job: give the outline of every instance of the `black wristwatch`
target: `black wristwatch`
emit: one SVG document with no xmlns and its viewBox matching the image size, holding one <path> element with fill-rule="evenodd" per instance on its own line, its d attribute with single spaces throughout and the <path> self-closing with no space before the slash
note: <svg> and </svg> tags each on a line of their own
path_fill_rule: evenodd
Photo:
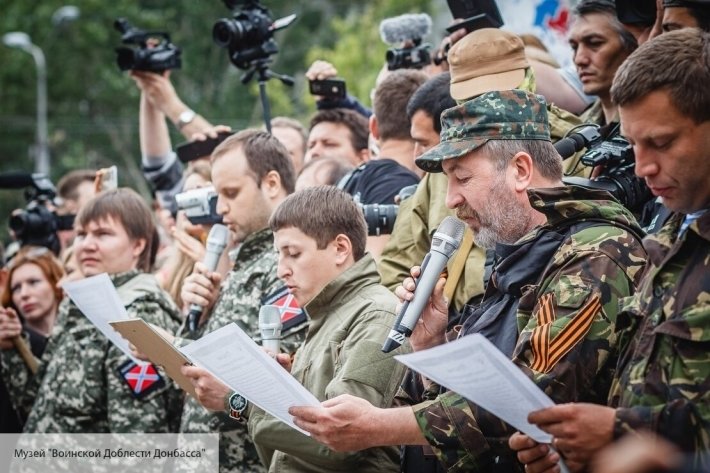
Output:
<svg viewBox="0 0 710 473">
<path fill-rule="evenodd" d="M 243 397 L 243 396 L 236 392 L 232 392 L 227 399 L 226 405 L 227 411 L 230 417 L 236 420 L 242 420 L 242 413 L 246 410 L 248 403 L 247 399 Z"/>
</svg>

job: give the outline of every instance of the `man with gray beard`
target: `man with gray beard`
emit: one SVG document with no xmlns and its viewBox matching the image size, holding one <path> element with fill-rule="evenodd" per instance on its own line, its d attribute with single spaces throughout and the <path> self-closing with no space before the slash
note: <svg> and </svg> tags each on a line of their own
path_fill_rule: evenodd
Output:
<svg viewBox="0 0 710 473">
<path fill-rule="evenodd" d="M 590 402 L 605 402 L 619 346 L 614 331 L 619 299 L 633 294 L 646 258 L 640 239 L 641 231 L 631 214 L 606 193 L 562 184 L 562 161 L 551 143 L 544 97 L 520 90 L 490 92 L 442 113 L 441 143 L 415 161 L 426 172 L 444 172 L 448 178 L 446 203 L 474 231 L 477 245 L 496 249 L 497 261 L 481 305 L 464 308 L 466 319 L 459 332 L 463 336 L 477 332 L 488 338 L 558 404 L 586 398 Z M 297 425 L 334 450 L 351 451 L 382 445 L 429 445 L 446 471 L 522 472 L 522 468 L 506 441 L 515 431 L 509 425 L 455 393 L 429 384 L 423 401 L 413 406 L 387 409 L 376 408 L 366 401 L 345 395 L 330 399 L 320 408 L 301 407 L 290 409 Z M 446 342 L 447 306 L 443 296 L 445 278 L 441 277 L 411 337 L 412 348 L 419 350 Z M 415 284 L 410 277 L 395 292 L 401 300 L 412 300 Z M 419 268 L 412 268 L 412 277 L 419 275 Z"/>
</svg>

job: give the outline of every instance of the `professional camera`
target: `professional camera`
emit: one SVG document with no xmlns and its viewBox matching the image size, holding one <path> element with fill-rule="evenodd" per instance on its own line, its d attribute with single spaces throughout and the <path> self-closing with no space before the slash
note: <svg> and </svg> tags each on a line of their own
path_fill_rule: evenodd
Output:
<svg viewBox="0 0 710 473">
<path fill-rule="evenodd" d="M 121 39 L 123 44 L 128 45 L 116 48 L 118 66 L 122 71 L 129 70 L 149 71 L 159 73 L 169 69 L 181 68 L 181 50 L 171 42 L 169 34 L 164 32 L 147 32 L 134 27 L 125 19 L 119 18 L 114 22 L 114 26 L 122 35 Z"/>
<path fill-rule="evenodd" d="M 588 179 L 576 177 L 566 177 L 562 180 L 567 184 L 571 184 L 608 191 L 623 205 L 634 213 L 640 213 L 644 205 L 653 197 L 644 180 L 639 178 L 635 174 L 635 165 L 633 148 L 629 142 L 619 134 L 619 125 L 615 125 L 604 138 L 594 130 L 594 126 L 587 127 L 556 143 L 555 147 L 563 158 L 567 158 L 586 146 L 588 150 L 579 161 L 584 165 L 590 167 L 603 166 L 603 170 L 599 176 L 593 179 Z M 569 147 L 571 142 L 576 143 Z"/>
<path fill-rule="evenodd" d="M 184 210 L 187 218 L 192 224 L 197 225 L 201 224 L 208 225 L 218 223 L 222 223 L 222 216 L 216 212 L 217 199 L 218 197 L 213 187 L 205 187 L 183 192 L 175 195 L 178 210 Z"/>
<path fill-rule="evenodd" d="M 368 236 L 378 236 L 392 233 L 399 208 L 399 204 L 393 204 L 389 205 L 383 204 L 362 204 L 357 201 L 360 200 L 356 198 L 356 202 L 363 213 L 367 226 Z M 398 195 L 398 199 L 399 203 L 410 197 L 416 191 L 417 185 L 412 185 L 401 189 Z"/>
<path fill-rule="evenodd" d="M 47 247 L 57 255 L 60 250 L 60 243 L 56 232 L 62 230 L 72 230 L 74 221 L 74 215 L 58 216 L 49 206 L 54 204 L 54 200 L 56 196 L 56 189 L 50 180 L 43 174 L 32 174 L 21 172 L 8 172 L 0 175 L 0 188 L 9 189 L 16 189 L 25 188 L 25 197 L 28 202 L 25 208 L 14 211 L 9 220 L 9 226 L 21 246 L 30 245 Z"/>
<path fill-rule="evenodd" d="M 389 45 L 398 45 L 404 43 L 404 47 L 387 49 L 386 56 L 388 70 L 407 69 L 420 69 L 432 63 L 430 53 L 431 45 L 427 43 L 422 43 L 422 38 L 430 33 L 432 22 L 431 17 L 426 14 L 406 14 L 400 16 L 383 20 L 380 25 L 380 32 L 382 40 Z"/>
<path fill-rule="evenodd" d="M 213 40 L 218 46 L 228 49 L 231 62 L 238 68 L 245 70 L 252 68 L 256 62 L 266 60 L 272 55 L 278 52 L 278 48 L 272 36 L 275 32 L 288 26 L 295 20 L 297 15 L 293 14 L 275 21 L 271 17 L 269 11 L 256 0 L 223 0 L 228 9 L 235 10 L 240 4 L 242 8 L 234 13 L 232 19 L 222 18 L 213 25 Z"/>
</svg>

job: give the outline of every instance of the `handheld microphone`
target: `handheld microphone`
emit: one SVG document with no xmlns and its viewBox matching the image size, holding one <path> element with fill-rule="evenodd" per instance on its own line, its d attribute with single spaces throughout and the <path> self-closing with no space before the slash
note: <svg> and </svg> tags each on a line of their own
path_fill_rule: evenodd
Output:
<svg viewBox="0 0 710 473">
<path fill-rule="evenodd" d="M 388 353 L 400 346 L 411 334 L 439 278 L 449 259 L 458 248 L 463 238 L 465 227 L 464 222 L 452 216 L 448 216 L 442 222 L 433 236 L 430 252 L 426 255 L 421 266 L 420 276 L 414 281 L 416 286 L 413 299 L 404 303 L 390 332 L 382 348 L 383 353 Z"/>
<path fill-rule="evenodd" d="M 229 231 L 227 227 L 221 224 L 215 224 L 210 231 L 206 243 L 206 251 L 203 263 L 207 268 L 211 272 L 216 270 L 220 258 L 227 245 L 229 237 Z M 204 308 L 196 304 L 191 304 L 187 318 L 188 326 L 190 332 L 195 332 Z"/>
<path fill-rule="evenodd" d="M 274 353 L 279 353 L 280 349 L 280 340 L 282 327 L 281 314 L 278 306 L 274 305 L 265 305 L 260 308 L 258 322 L 260 332 L 262 341 L 262 347 Z"/>
<path fill-rule="evenodd" d="M 558 153 L 563 159 L 567 159 L 579 151 L 586 147 L 589 147 L 602 139 L 602 137 L 597 126 L 590 125 L 582 128 L 577 132 L 571 134 L 555 143 L 554 146 Z"/>
<path fill-rule="evenodd" d="M 383 41 L 390 45 L 396 45 L 406 41 L 424 37 L 430 33 L 432 24 L 432 20 L 430 16 L 424 12 L 420 14 L 406 14 L 391 18 L 384 19 L 380 24 L 380 34 Z"/>
</svg>

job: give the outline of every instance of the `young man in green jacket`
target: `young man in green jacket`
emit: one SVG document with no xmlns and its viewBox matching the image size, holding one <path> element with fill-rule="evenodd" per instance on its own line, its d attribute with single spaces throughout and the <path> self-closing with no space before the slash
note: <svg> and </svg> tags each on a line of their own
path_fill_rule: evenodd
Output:
<svg viewBox="0 0 710 473">
<path fill-rule="evenodd" d="M 361 212 L 350 196 L 334 187 L 323 186 L 304 189 L 286 198 L 275 211 L 270 220 L 279 256 L 278 274 L 309 317 L 309 327 L 305 340 L 292 361 L 287 354 L 278 354 L 277 361 L 322 402 L 344 394 L 350 394 L 383 408 L 391 405 L 406 368 L 394 359 L 394 355 L 408 351 L 408 344 L 389 354 L 382 353 L 381 347 L 394 321 L 397 298 L 382 285 L 372 256 L 365 253 L 366 225 Z M 236 393 L 229 393 L 229 402 L 224 403 L 226 391 L 215 388 L 196 390 L 201 403 L 211 409 L 233 406 L 231 416 L 248 418 L 248 427 L 262 461 L 270 472 L 399 472 L 399 449 L 395 447 L 378 447 L 356 452 L 335 452 L 257 408 L 251 406 Z M 205 372 L 194 367 L 197 386 L 208 386 Z"/>
</svg>

